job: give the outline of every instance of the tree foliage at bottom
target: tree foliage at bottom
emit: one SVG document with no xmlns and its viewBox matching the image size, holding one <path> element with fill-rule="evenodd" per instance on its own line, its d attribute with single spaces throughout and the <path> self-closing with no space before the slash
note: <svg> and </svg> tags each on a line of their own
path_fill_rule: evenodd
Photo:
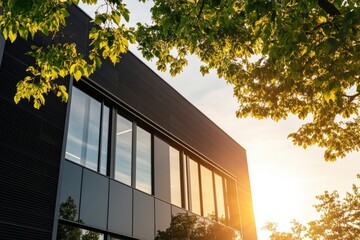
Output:
<svg viewBox="0 0 360 240">
<path fill-rule="evenodd" d="M 360 240 L 360 196 L 359 187 L 353 183 L 352 192 L 347 192 L 345 196 L 342 199 L 337 191 L 330 192 L 326 191 L 321 195 L 315 197 L 321 202 L 314 206 L 320 215 L 320 219 L 311 221 L 306 225 L 304 225 L 295 220 L 291 220 L 291 231 L 287 232 L 282 232 L 277 230 L 277 224 L 272 222 L 266 224 L 263 229 L 270 231 L 270 240 L 300 240 L 304 239 L 319 240 Z"/>
</svg>

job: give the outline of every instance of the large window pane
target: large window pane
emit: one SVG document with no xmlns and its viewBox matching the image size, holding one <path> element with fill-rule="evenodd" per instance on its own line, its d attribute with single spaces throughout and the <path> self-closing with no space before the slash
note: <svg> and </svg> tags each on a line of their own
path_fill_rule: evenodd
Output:
<svg viewBox="0 0 360 240">
<path fill-rule="evenodd" d="M 170 152 L 170 183 L 171 199 L 171 203 L 177 206 L 181 207 L 181 186 L 180 165 L 180 152 L 171 146 L 169 150 Z"/>
<path fill-rule="evenodd" d="M 106 175 L 107 169 L 107 165 L 108 147 L 108 143 L 109 123 L 109 117 L 110 111 L 108 107 L 104 106 L 103 108 L 102 119 L 102 125 L 101 142 L 101 146 L 100 165 L 100 172 L 105 175 Z"/>
<path fill-rule="evenodd" d="M 92 231 L 79 228 L 74 226 L 63 224 L 60 223 L 58 227 L 57 236 L 57 240 L 91 240 L 104 240 L 104 234 L 97 232 Z"/>
<path fill-rule="evenodd" d="M 126 184 L 131 186 L 131 173 L 132 139 L 132 123 L 118 114 L 117 117 L 116 145 L 115 166 L 115 179 L 120 181 Z"/>
<path fill-rule="evenodd" d="M 226 223 L 225 205 L 224 196 L 223 185 L 223 181 L 222 177 L 216 174 L 215 175 L 215 183 L 216 195 L 217 209 L 217 213 L 218 221 L 224 224 Z"/>
<path fill-rule="evenodd" d="M 237 193 L 236 184 L 235 180 L 227 179 L 226 184 L 227 196 L 229 211 L 229 219 L 230 225 L 231 227 L 239 229 L 240 227 L 240 220 L 239 209 Z"/>
<path fill-rule="evenodd" d="M 152 185 L 151 176 L 151 134 L 139 127 L 137 127 L 136 150 L 136 188 L 147 193 L 151 194 L 152 190 L 151 185 Z"/>
<path fill-rule="evenodd" d="M 101 103 L 95 100 L 86 94 L 76 88 L 73 88 L 69 121 L 69 126 L 66 150 L 66 158 L 96 171 L 98 170 L 99 141 L 100 129 Z"/>
<path fill-rule="evenodd" d="M 189 171 L 190 183 L 191 203 L 191 211 L 200 215 L 201 213 L 200 193 L 199 186 L 198 164 L 198 163 L 191 159 L 189 159 Z"/>
<path fill-rule="evenodd" d="M 188 199 L 188 176 L 187 178 L 188 173 L 187 160 L 187 156 L 183 154 L 182 166 L 183 168 L 183 183 L 184 187 L 183 191 L 184 197 L 184 208 L 188 210 L 189 210 Z"/>
<path fill-rule="evenodd" d="M 202 190 L 203 210 L 203 216 L 210 218 L 215 220 L 215 210 L 214 193 L 213 182 L 212 171 L 203 166 L 201 166 L 201 182 Z"/>
</svg>

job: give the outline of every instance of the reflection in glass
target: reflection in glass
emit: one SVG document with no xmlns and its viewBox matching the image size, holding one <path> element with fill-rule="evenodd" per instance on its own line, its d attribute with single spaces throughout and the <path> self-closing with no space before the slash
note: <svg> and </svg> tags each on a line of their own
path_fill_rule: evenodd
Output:
<svg viewBox="0 0 360 240">
<path fill-rule="evenodd" d="M 181 207 L 181 187 L 180 166 L 180 152 L 171 146 L 169 149 L 170 157 L 170 185 L 171 199 L 171 203 L 177 206 Z"/>
<path fill-rule="evenodd" d="M 67 140 L 66 147 L 66 159 L 67 159 L 82 165 L 95 171 L 99 171 L 106 175 L 107 155 L 108 136 L 109 128 L 109 108 L 105 106 L 103 108 L 103 116 L 101 117 L 102 104 L 85 93 L 74 87 L 72 93 Z M 101 145 L 100 164 L 98 167 L 100 140 L 100 129 L 102 129 L 101 136 Z M 101 124 L 103 128 L 99 128 Z"/>
<path fill-rule="evenodd" d="M 184 208 L 188 210 L 189 210 L 188 201 L 188 179 L 187 175 L 188 171 L 187 164 L 187 156 L 185 155 L 183 155 L 183 177 L 184 183 L 183 181 L 184 187 Z"/>
<path fill-rule="evenodd" d="M 100 233 L 95 232 L 83 229 L 77 227 L 64 224 L 59 224 L 58 226 L 57 237 L 58 240 L 102 240 L 104 239 L 104 235 Z M 77 207 L 73 199 L 69 196 L 66 201 L 61 203 L 60 206 L 59 210 L 60 218 L 65 219 L 72 221 L 76 221 L 75 220 L 77 213 Z M 81 220 L 78 222 L 83 223 Z"/>
<path fill-rule="evenodd" d="M 228 217 L 230 224 L 231 227 L 240 229 L 240 219 L 239 210 L 238 199 L 237 195 L 236 182 L 235 180 L 227 179 L 226 184 L 227 198 L 227 202 L 229 210 L 229 217 Z"/>
<path fill-rule="evenodd" d="M 189 215 L 185 213 L 180 213 L 172 216 L 170 227 L 163 231 L 158 231 L 155 240 L 170 240 L 177 239 L 181 240 L 186 239 L 194 239 L 229 240 L 239 240 L 240 236 L 239 232 L 235 230 L 220 224 L 208 220 L 206 221 L 201 217 L 194 215 Z"/>
<path fill-rule="evenodd" d="M 74 205 L 79 208 L 80 199 L 82 172 L 82 167 L 69 161 L 64 161 L 63 170 L 63 175 L 61 185 L 61 196 L 60 200 L 61 204 L 69 201 L 73 201 L 73 205 Z M 77 214 L 78 210 L 77 208 L 73 210 L 76 211 L 75 215 L 74 216 L 70 218 L 66 218 L 66 219 L 71 220 L 78 220 L 78 216 Z"/>
<path fill-rule="evenodd" d="M 191 159 L 189 159 L 189 173 L 190 183 L 191 203 L 191 211 L 200 215 L 201 215 L 201 209 L 199 183 L 198 167 L 198 163 Z"/>
<path fill-rule="evenodd" d="M 211 219 L 214 219 L 215 215 L 215 210 L 214 193 L 213 182 L 212 171 L 203 166 L 201 166 L 201 180 L 202 190 L 203 210 L 203 216 L 207 217 Z"/>
<path fill-rule="evenodd" d="M 151 194 L 152 190 L 151 185 L 152 185 L 151 176 L 151 134 L 139 127 L 137 127 L 136 150 L 136 188 L 147 193 Z"/>
<path fill-rule="evenodd" d="M 225 205 L 224 196 L 223 185 L 223 181 L 222 177 L 216 174 L 214 174 L 215 178 L 215 188 L 216 194 L 217 212 L 217 217 L 218 221 L 224 224 L 226 223 Z"/>
<path fill-rule="evenodd" d="M 131 186 L 131 159 L 132 153 L 131 155 L 132 147 L 132 123 L 118 114 L 117 117 L 116 145 L 115 164 L 115 179 L 120 181 L 126 184 Z"/>
<path fill-rule="evenodd" d="M 79 228 L 77 227 L 64 224 L 59 224 L 58 229 L 57 236 L 57 240 L 104 240 L 104 234 L 84 229 Z"/>
<path fill-rule="evenodd" d="M 96 171 L 97 171 L 97 168 L 99 145 L 100 113 L 102 104 L 76 88 L 73 88 L 69 121 L 69 126 L 66 150 L 66 158 Z"/>
<path fill-rule="evenodd" d="M 110 112 L 108 107 L 104 106 L 103 108 L 102 119 L 102 126 L 101 141 L 101 145 L 100 164 L 100 173 L 106 175 L 107 169 L 107 160 L 108 146 L 108 142 L 109 122 L 109 112 Z"/>
<path fill-rule="evenodd" d="M 157 199 L 155 199 L 155 231 L 157 232 L 166 231 L 166 229 L 170 227 L 171 219 L 171 205 L 167 203 Z"/>
</svg>

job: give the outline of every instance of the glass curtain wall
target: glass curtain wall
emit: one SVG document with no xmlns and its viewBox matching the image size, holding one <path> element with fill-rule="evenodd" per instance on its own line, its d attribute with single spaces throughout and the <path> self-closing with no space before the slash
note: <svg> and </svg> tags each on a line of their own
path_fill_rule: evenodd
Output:
<svg viewBox="0 0 360 240">
<path fill-rule="evenodd" d="M 110 126 L 111 111 L 107 106 L 74 87 L 72 92 L 65 158 L 69 160 L 106 175 L 110 172 L 107 168 L 110 149 L 113 144 L 114 157 L 114 179 L 149 194 L 153 194 L 152 183 L 153 179 L 152 162 L 152 145 L 153 138 L 151 133 L 138 126 L 135 122 L 131 121 L 116 113 L 116 121 L 113 125 L 114 129 Z M 154 176 L 157 192 L 163 193 L 161 199 L 179 207 L 185 208 L 195 213 L 224 224 L 229 224 L 235 227 L 239 226 L 239 218 L 236 185 L 236 181 L 225 177 L 204 166 L 197 160 L 192 159 L 167 143 L 159 139 L 154 143 L 155 155 L 154 163 L 159 174 L 164 174 L 162 178 Z M 116 130 L 114 144 L 109 143 L 109 134 L 112 130 Z"/>
</svg>

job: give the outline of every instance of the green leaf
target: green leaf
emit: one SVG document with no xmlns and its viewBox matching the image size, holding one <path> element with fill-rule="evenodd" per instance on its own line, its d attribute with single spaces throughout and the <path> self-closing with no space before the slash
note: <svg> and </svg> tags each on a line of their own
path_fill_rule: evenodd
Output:
<svg viewBox="0 0 360 240">
<path fill-rule="evenodd" d="M 16 32 L 13 32 L 11 29 L 9 32 L 9 35 L 8 35 L 11 42 L 14 42 L 16 40 L 17 36 Z"/>
<path fill-rule="evenodd" d="M 112 18 L 117 25 L 120 23 L 120 16 L 118 12 L 114 11 L 112 13 Z"/>
<path fill-rule="evenodd" d="M 74 77 L 76 81 L 80 80 L 82 76 L 82 75 L 81 71 L 78 70 L 74 73 Z"/>
</svg>

